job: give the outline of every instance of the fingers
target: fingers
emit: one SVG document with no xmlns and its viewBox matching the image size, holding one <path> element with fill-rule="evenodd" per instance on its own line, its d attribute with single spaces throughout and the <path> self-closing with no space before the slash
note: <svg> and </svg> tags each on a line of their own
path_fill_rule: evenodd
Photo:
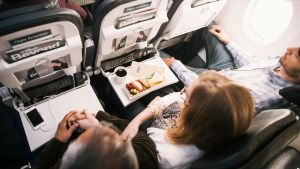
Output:
<svg viewBox="0 0 300 169">
<path fill-rule="evenodd" d="M 76 115 L 75 113 L 73 117 L 75 121 L 76 120 L 86 119 L 87 117 L 85 113 L 76 113 Z"/>
<path fill-rule="evenodd" d="M 75 122 L 79 120 L 87 118 L 86 117 L 86 115 L 84 113 L 80 112 L 75 111 L 77 112 L 75 113 L 70 116 L 69 115 L 68 121 L 67 119 L 68 125 L 69 127 L 73 125 L 74 123 Z"/>
<path fill-rule="evenodd" d="M 217 37 L 219 36 L 220 32 L 215 30 L 216 29 L 211 28 L 213 29 L 211 29 L 208 31 Z"/>
<path fill-rule="evenodd" d="M 70 135 L 74 132 L 79 125 L 78 123 L 74 123 L 69 129 L 68 132 L 69 130 Z"/>
<path fill-rule="evenodd" d="M 123 141 L 126 141 L 127 139 L 127 137 L 124 133 L 124 131 L 120 136 Z"/>
<path fill-rule="evenodd" d="M 91 119 L 89 118 L 94 118 L 94 116 L 86 111 L 84 109 L 83 113 L 85 114 L 86 118 Z"/>
<path fill-rule="evenodd" d="M 77 112 L 75 113 L 70 116 L 69 117 L 67 120 L 68 127 L 71 127 L 74 123 L 76 121 L 76 117 L 74 116 L 78 113 Z"/>
<path fill-rule="evenodd" d="M 224 28 L 220 25 L 214 25 L 210 27 L 212 28 L 210 29 L 217 30 L 222 30 Z"/>
<path fill-rule="evenodd" d="M 101 126 L 102 127 L 97 119 L 95 119 L 92 115 L 91 118 L 88 118 L 80 120 L 77 121 L 80 126 L 80 128 L 85 129 L 83 130 L 87 130 L 89 128 L 97 126 Z"/>
<path fill-rule="evenodd" d="M 129 132 L 128 134 L 128 125 L 123 131 L 120 136 L 121 136 L 122 140 L 127 140 Z"/>
<path fill-rule="evenodd" d="M 76 111 L 69 111 L 71 112 L 67 113 L 59 124 L 59 126 L 61 126 L 66 127 L 67 125 L 70 126 L 69 124 L 69 120 L 68 119 L 75 114 L 76 114 Z"/>
<path fill-rule="evenodd" d="M 80 119 L 82 120 L 78 120 L 77 123 L 82 127 L 86 126 L 89 122 L 89 121 L 85 119 Z"/>
<path fill-rule="evenodd" d="M 133 137 L 134 136 L 129 134 L 127 137 L 127 141 L 130 141 Z"/>
<path fill-rule="evenodd" d="M 138 132 L 138 129 L 135 127 L 138 127 L 131 124 L 130 123 L 126 129 L 125 127 L 125 129 L 121 134 L 121 139 L 125 141 L 127 140 L 128 141 L 132 139 L 134 137 L 135 137 Z"/>
<path fill-rule="evenodd" d="M 223 32 L 223 28 L 219 25 L 215 25 L 211 26 L 211 28 L 209 30 L 209 32 L 213 33 L 215 35 L 221 34 Z"/>
<path fill-rule="evenodd" d="M 77 113 L 77 111 L 71 111 L 65 115 L 62 121 L 66 121 L 73 115 Z"/>
<path fill-rule="evenodd" d="M 173 57 L 168 57 L 170 58 L 163 58 L 163 60 L 167 65 L 169 67 L 177 60 Z"/>
<path fill-rule="evenodd" d="M 125 132 L 123 132 L 120 136 L 123 141 L 127 141 L 132 139 L 129 137 L 129 132 L 128 134 L 125 130 Z"/>
</svg>

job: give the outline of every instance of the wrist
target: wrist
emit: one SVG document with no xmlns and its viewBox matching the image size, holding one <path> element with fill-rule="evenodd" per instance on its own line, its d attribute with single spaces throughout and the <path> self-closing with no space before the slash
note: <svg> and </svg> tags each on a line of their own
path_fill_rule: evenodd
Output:
<svg viewBox="0 0 300 169">
<path fill-rule="evenodd" d="M 133 120 L 136 125 L 139 126 L 143 123 L 141 119 L 140 118 L 136 118 Z"/>
<path fill-rule="evenodd" d="M 92 126 L 97 127 L 95 126 L 100 126 L 100 122 L 99 121 L 95 119 L 94 121 L 93 119 Z"/>
<path fill-rule="evenodd" d="M 175 66 L 177 62 L 181 62 L 178 60 L 173 60 L 175 61 L 171 63 L 173 64 L 170 65 L 170 67 L 173 71 L 174 64 Z"/>
<path fill-rule="evenodd" d="M 61 138 L 57 136 L 54 137 L 56 141 L 57 140 L 59 142 L 63 143 L 67 143 L 68 141 L 68 139 Z"/>
</svg>

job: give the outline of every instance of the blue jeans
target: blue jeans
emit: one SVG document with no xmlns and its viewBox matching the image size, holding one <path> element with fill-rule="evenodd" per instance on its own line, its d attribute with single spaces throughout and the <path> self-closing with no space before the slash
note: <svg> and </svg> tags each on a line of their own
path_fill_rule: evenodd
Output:
<svg viewBox="0 0 300 169">
<path fill-rule="evenodd" d="M 182 48 L 182 52 L 180 58 L 176 58 L 180 60 L 185 64 L 188 69 L 198 74 L 205 70 L 211 69 L 219 71 L 220 70 L 227 69 L 231 69 L 235 67 L 232 56 L 223 43 L 218 40 L 214 35 L 209 32 L 207 27 L 206 27 L 196 31 L 190 40 L 190 41 L 185 44 Z M 201 65 L 196 63 L 200 63 L 200 56 L 197 54 L 199 50 L 204 47 L 205 48 L 206 54 L 206 65 Z M 164 54 L 161 54 L 161 57 L 168 57 Z"/>
</svg>

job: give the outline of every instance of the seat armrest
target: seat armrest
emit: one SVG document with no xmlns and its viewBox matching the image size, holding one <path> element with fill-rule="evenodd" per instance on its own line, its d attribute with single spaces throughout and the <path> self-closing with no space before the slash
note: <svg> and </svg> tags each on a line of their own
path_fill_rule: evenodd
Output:
<svg viewBox="0 0 300 169">
<path fill-rule="evenodd" d="M 291 147 L 288 147 L 282 151 L 273 159 L 262 169 L 275 169 L 273 168 L 282 169 L 290 169 L 294 168 L 295 169 L 300 168 L 300 162 L 299 164 L 300 158 L 300 152 L 299 152 L 295 149 Z"/>
</svg>

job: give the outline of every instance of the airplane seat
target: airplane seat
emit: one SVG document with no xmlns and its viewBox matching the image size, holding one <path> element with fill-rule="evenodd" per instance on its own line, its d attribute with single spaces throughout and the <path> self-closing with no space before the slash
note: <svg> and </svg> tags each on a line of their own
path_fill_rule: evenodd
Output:
<svg viewBox="0 0 300 169">
<path fill-rule="evenodd" d="M 192 32 L 196 30 L 209 25 L 225 5 L 228 0 L 169 0 L 169 7 L 168 14 L 169 22 L 163 25 L 160 30 L 158 34 L 154 40 L 155 46 L 160 50 L 180 43 L 186 41 L 190 38 Z"/>
<path fill-rule="evenodd" d="M 167 14 L 167 7 L 168 1 L 162 0 L 153 1 L 143 0 L 125 0 L 121 1 L 115 0 L 97 0 L 93 7 L 93 16 L 94 20 L 93 29 L 93 38 L 96 50 L 96 57 L 94 63 L 95 70 L 94 73 L 97 74 L 108 71 L 111 72 L 111 67 L 106 67 L 105 61 L 122 56 L 131 57 L 137 57 L 137 55 L 145 55 L 142 53 L 154 53 L 157 51 L 152 46 L 150 42 L 156 35 L 158 33 L 159 29 L 163 23 L 168 21 Z"/>
<path fill-rule="evenodd" d="M 14 93 L 12 100 L 13 106 L 19 113 L 26 136 L 28 145 L 31 151 L 35 151 L 52 138 L 53 138 L 58 124 L 69 111 L 74 110 L 80 111 L 85 110 L 91 112 L 97 112 L 104 109 L 99 101 L 90 84 L 90 81 L 86 73 L 82 72 L 82 65 L 83 56 L 82 47 L 83 23 L 78 13 L 74 10 L 63 8 L 52 8 L 50 9 L 33 11 L 25 14 L 13 16 L 0 20 L 0 82 L 6 87 L 11 89 Z"/>
<path fill-rule="evenodd" d="M 177 10 L 179 6 L 183 1 L 184 0 L 169 0 L 168 3 L 167 16 L 169 20 L 170 21 L 173 16 Z M 179 41 L 178 43 L 183 41 L 183 38 L 181 38 L 186 36 L 184 35 L 172 40 L 173 41 L 169 41 L 168 45 L 166 44 L 162 44 L 159 46 L 156 47 L 159 49 L 163 49 L 167 47 L 175 45 L 177 41 Z M 163 23 L 154 39 L 151 41 L 155 41 L 154 42 L 162 36 L 164 31 L 167 26 L 169 22 L 165 22 L 166 23 Z M 162 47 L 163 46 L 165 47 Z"/>
<path fill-rule="evenodd" d="M 243 169 L 258 168 L 262 168 L 280 152 L 286 148 L 290 145 L 292 141 L 296 139 L 300 130 L 300 125 L 299 120 L 291 110 L 285 109 L 275 109 L 264 111 L 256 115 L 248 130 L 246 134 L 238 139 L 229 144 L 225 147 L 215 152 L 206 154 L 202 158 L 195 161 L 191 167 L 191 169 L 227 169 L 236 168 Z"/>
<path fill-rule="evenodd" d="M 82 40 L 83 24 L 80 17 L 74 10 L 54 8 L 52 9 L 41 10 L 39 9 L 24 13 L 20 15 L 6 17 L 0 21 L 0 50 L 1 54 L 0 63 L 0 82 L 5 86 L 11 89 L 28 105 L 38 102 L 35 99 L 41 100 L 42 94 L 44 92 L 31 92 L 31 89 L 41 86 L 59 78 L 67 72 L 70 74 L 78 72 L 81 68 L 82 54 Z M 59 71 L 63 69 L 65 71 Z"/>
</svg>

